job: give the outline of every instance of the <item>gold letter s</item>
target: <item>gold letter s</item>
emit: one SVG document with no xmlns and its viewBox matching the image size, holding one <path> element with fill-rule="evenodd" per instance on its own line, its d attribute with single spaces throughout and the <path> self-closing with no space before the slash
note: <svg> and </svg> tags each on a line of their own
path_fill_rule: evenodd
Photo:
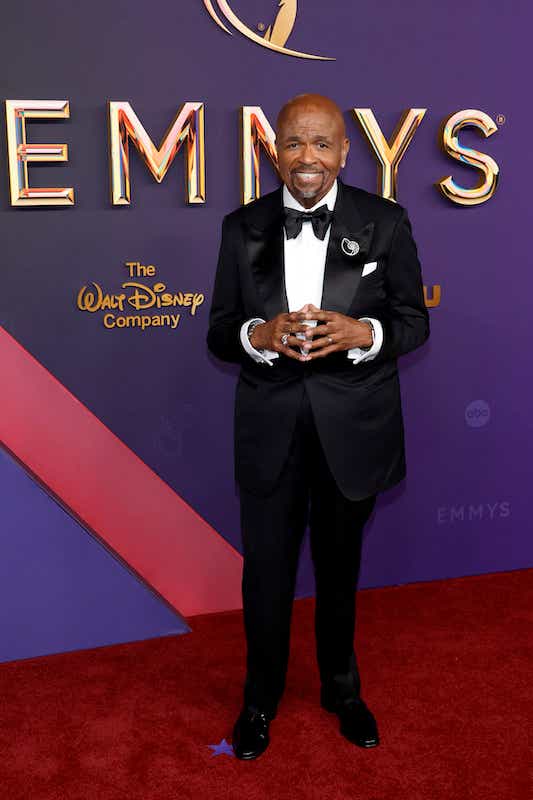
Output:
<svg viewBox="0 0 533 800">
<path fill-rule="evenodd" d="M 444 121 L 441 129 L 442 141 L 442 146 L 445 153 L 455 159 L 481 170 L 482 174 L 476 186 L 472 188 L 465 188 L 457 184 L 450 175 L 442 179 L 435 184 L 444 196 L 453 202 L 462 205 L 472 205 L 484 203 L 491 198 L 495 191 L 498 182 L 499 172 L 498 164 L 489 156 L 476 150 L 460 145 L 458 139 L 458 133 L 463 127 L 472 126 L 481 130 L 485 137 L 492 135 L 497 129 L 497 125 L 488 115 L 481 111 L 473 109 L 467 109 L 456 112 Z"/>
</svg>

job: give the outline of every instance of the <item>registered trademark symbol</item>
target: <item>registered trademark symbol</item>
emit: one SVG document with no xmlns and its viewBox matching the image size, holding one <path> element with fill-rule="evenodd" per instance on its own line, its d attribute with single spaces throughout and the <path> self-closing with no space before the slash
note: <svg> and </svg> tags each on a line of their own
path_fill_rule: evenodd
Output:
<svg viewBox="0 0 533 800">
<path fill-rule="evenodd" d="M 260 21 L 257 25 L 258 30 L 263 31 L 264 31 L 266 27 L 265 23 L 261 22 Z"/>
<path fill-rule="evenodd" d="M 496 120 L 499 125 L 503 124 L 506 122 L 506 118 L 504 114 L 499 114 L 496 116 Z"/>
</svg>

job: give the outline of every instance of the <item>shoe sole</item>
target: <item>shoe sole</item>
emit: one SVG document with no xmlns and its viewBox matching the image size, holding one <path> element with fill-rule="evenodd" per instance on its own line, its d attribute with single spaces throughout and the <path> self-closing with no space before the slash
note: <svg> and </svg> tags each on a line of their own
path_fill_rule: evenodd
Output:
<svg viewBox="0 0 533 800">
<path fill-rule="evenodd" d="M 239 759 L 240 760 L 253 760 L 259 757 L 266 751 L 267 747 L 264 748 L 264 749 L 257 753 L 251 754 L 244 754 L 240 755 L 234 750 L 233 750 L 235 757 Z"/>
<path fill-rule="evenodd" d="M 361 748 L 366 749 L 371 749 L 376 747 L 380 744 L 379 740 L 374 742 L 368 743 L 364 743 L 350 738 L 344 734 L 343 734 L 341 729 L 341 733 L 346 740 L 355 745 Z"/>
</svg>

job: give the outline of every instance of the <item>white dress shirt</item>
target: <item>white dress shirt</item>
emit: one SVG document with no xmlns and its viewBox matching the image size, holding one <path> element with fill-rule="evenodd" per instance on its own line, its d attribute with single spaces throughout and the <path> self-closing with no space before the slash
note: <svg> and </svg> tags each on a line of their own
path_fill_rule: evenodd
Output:
<svg viewBox="0 0 533 800">
<path fill-rule="evenodd" d="M 331 224 L 328 228 L 324 240 L 320 240 L 314 233 L 312 223 L 304 222 L 300 233 L 295 238 L 289 239 L 284 231 L 285 286 L 289 312 L 297 311 L 310 302 L 317 308 L 321 307 L 326 256 L 330 236 Z M 353 348 L 347 351 L 347 356 L 355 364 L 374 359 L 381 348 L 383 341 L 383 330 L 380 321 L 371 318 L 363 317 L 359 319 L 370 324 L 373 330 L 373 344 L 369 349 Z M 276 352 L 267 350 L 257 350 L 251 345 L 248 334 L 248 330 L 252 322 L 265 322 L 260 317 L 245 321 L 240 330 L 241 344 L 250 357 L 259 363 L 266 363 L 272 366 L 272 361 L 280 355 Z M 329 210 L 334 209 L 338 189 L 336 180 L 328 193 L 313 207 L 306 209 L 292 196 L 287 187 L 283 186 L 283 205 L 304 212 L 310 212 L 326 203 Z"/>
</svg>

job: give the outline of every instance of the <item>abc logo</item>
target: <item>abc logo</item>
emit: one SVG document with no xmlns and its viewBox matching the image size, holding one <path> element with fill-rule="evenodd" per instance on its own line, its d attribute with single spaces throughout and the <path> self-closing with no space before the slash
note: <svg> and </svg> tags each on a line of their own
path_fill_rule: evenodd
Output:
<svg viewBox="0 0 533 800">
<path fill-rule="evenodd" d="M 487 402 L 480 400 L 475 400 L 468 404 L 465 410 L 465 420 L 467 425 L 471 427 L 478 428 L 487 424 L 490 419 L 490 408 Z"/>
</svg>

